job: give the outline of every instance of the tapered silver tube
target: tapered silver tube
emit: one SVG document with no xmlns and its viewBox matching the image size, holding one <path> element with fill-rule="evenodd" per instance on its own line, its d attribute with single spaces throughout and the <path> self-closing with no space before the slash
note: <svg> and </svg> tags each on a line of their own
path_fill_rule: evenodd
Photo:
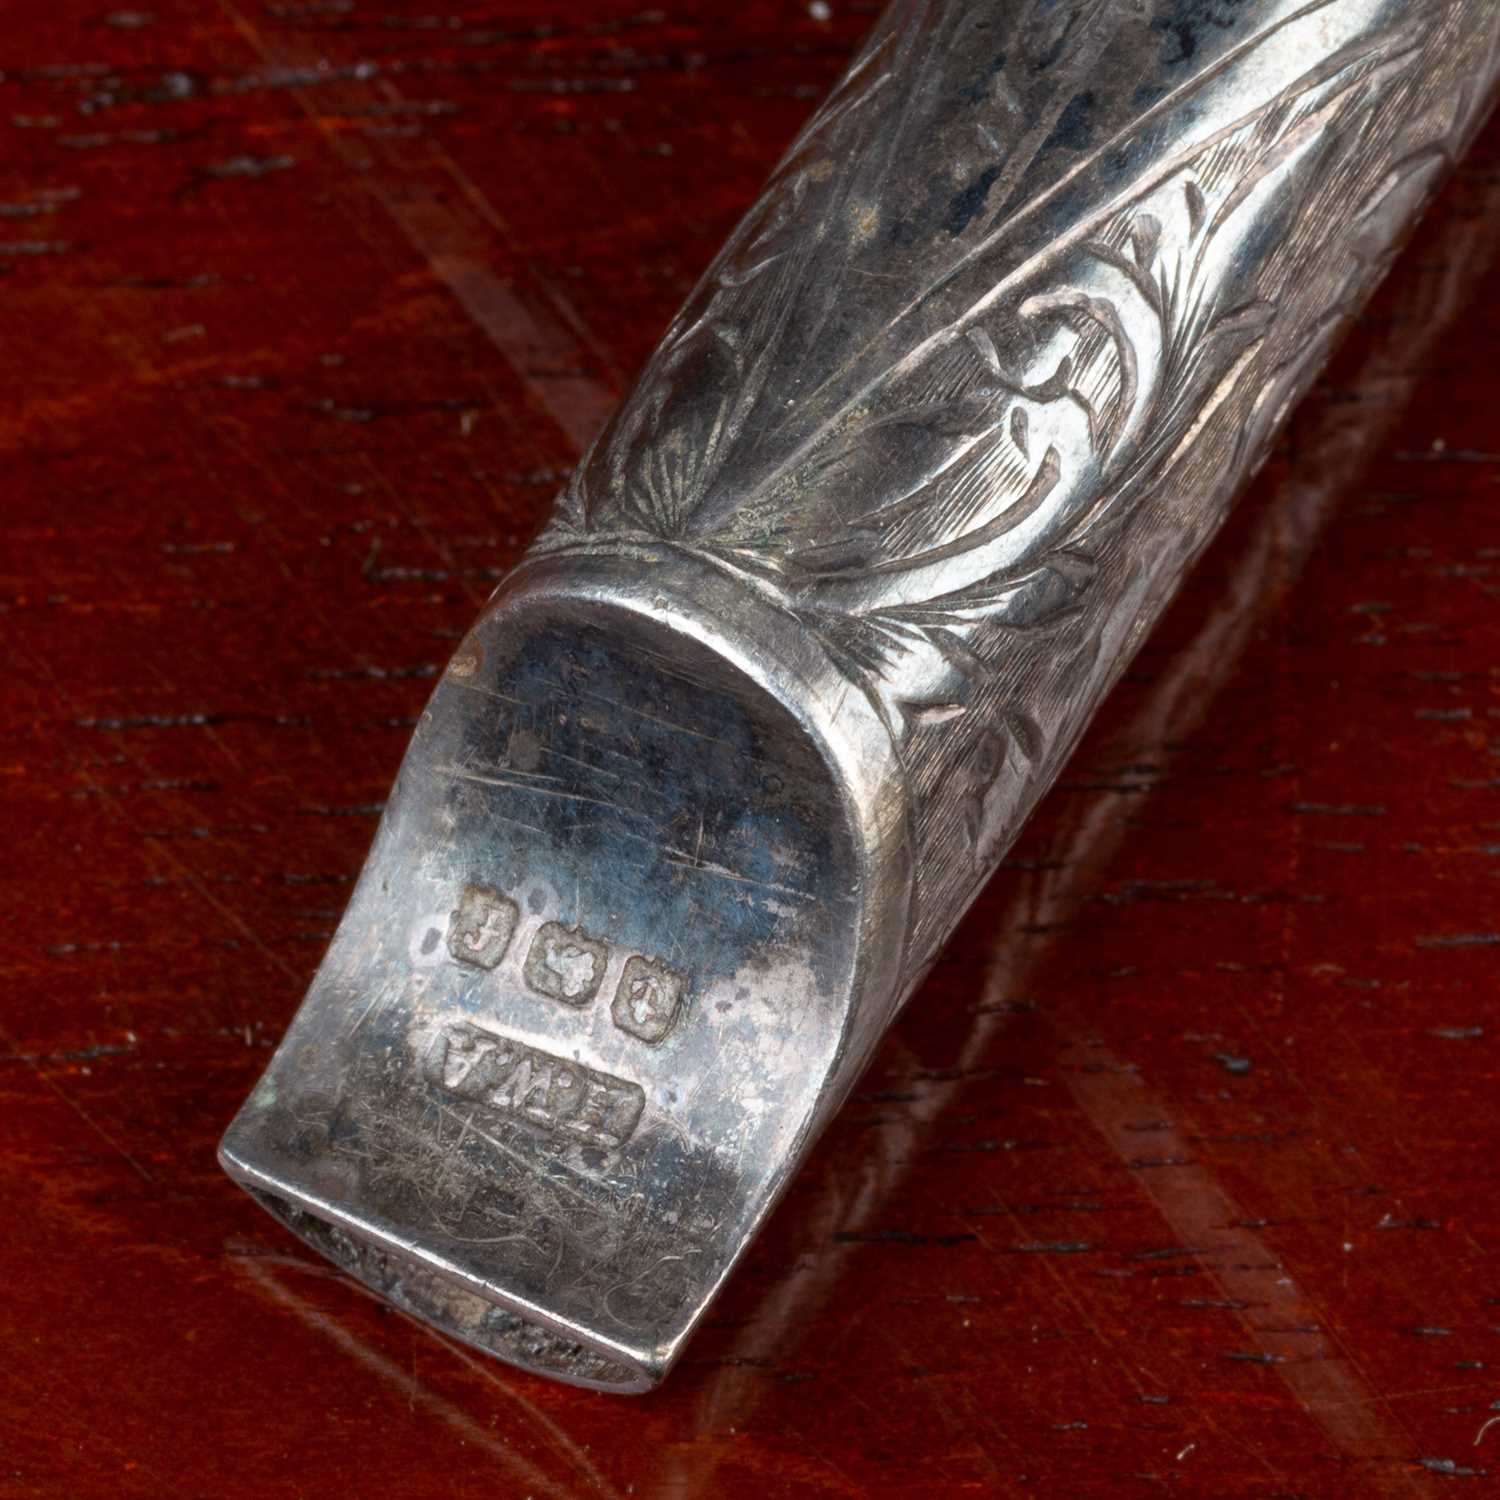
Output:
<svg viewBox="0 0 1500 1500">
<path fill-rule="evenodd" d="M 308 998 L 222 1147 L 225 1166 L 292 1229 L 399 1305 L 501 1357 L 587 1386 L 643 1390 L 666 1372 L 726 1275 L 1233 501 L 1486 108 L 1500 61 L 1500 7 L 1489 0 L 898 0 L 666 333 L 635 389 L 561 495 L 551 522 L 457 652 L 420 722 L 357 890 Z"/>
</svg>

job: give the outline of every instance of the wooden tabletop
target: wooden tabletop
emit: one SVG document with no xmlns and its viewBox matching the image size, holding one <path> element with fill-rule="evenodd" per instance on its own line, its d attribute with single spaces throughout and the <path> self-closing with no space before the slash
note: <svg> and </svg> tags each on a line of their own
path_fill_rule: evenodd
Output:
<svg viewBox="0 0 1500 1500">
<path fill-rule="evenodd" d="M 631 1401 L 564 1388 L 483 1360 L 382 1306 L 303 1249 L 217 1172 L 213 1146 L 296 1006 L 335 924 L 430 682 L 686 292 L 873 15 L 872 4 L 644 0 L 139 0 L 9 0 L 0 52 L 0 831 L 0 1495 L 288 1500 L 496 1497 L 1353 1496 L 1484 1494 L 1500 1482 L 1500 914 L 1500 260 L 1500 128 L 1490 128 L 920 994 L 661 1393 Z"/>
</svg>

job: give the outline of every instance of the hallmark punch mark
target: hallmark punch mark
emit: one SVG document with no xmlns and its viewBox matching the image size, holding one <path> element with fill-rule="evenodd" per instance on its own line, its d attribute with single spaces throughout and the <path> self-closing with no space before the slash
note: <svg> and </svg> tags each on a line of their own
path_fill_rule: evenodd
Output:
<svg viewBox="0 0 1500 1500">
<path fill-rule="evenodd" d="M 656 1044 L 663 1040 L 675 1024 L 683 1002 L 685 983 L 683 977 L 658 962 L 634 955 L 625 964 L 613 1002 L 612 1013 L 616 1026 L 645 1043 Z"/>
<path fill-rule="evenodd" d="M 451 956 L 460 962 L 491 970 L 495 969 L 505 956 L 518 920 L 518 909 L 514 903 L 493 888 L 472 883 L 464 889 L 458 907 L 452 912 L 448 934 L 448 945 Z"/>
<path fill-rule="evenodd" d="M 549 922 L 538 931 L 526 959 L 524 974 L 527 985 L 536 993 L 575 1007 L 587 1006 L 597 994 L 608 962 L 608 949 L 605 944 L 589 937 L 577 928 L 570 929 L 559 922 Z"/>
</svg>

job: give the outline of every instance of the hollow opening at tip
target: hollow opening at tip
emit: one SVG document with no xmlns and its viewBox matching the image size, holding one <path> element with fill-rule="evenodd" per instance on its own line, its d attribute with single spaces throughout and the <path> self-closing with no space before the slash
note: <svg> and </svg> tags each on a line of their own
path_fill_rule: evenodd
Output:
<svg viewBox="0 0 1500 1500">
<path fill-rule="evenodd" d="M 276 1219 L 314 1249 L 401 1310 L 490 1355 L 537 1374 L 604 1391 L 635 1394 L 653 1388 L 656 1383 L 646 1371 L 578 1339 L 557 1332 L 503 1304 L 489 1300 L 433 1271 L 417 1258 L 359 1234 L 263 1188 L 243 1182 L 250 1195 Z"/>
</svg>

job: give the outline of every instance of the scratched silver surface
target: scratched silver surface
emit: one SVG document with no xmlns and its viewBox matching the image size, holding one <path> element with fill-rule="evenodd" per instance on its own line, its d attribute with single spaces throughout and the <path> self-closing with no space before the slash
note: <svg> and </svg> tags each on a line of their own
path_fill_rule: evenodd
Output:
<svg viewBox="0 0 1500 1500">
<path fill-rule="evenodd" d="M 417 730 L 359 886 L 306 1002 L 222 1147 L 225 1166 L 298 1234 L 401 1306 L 516 1364 L 603 1389 L 641 1390 L 662 1377 L 760 1222 L 1257 464 L 1488 106 L 1500 61 L 1500 7 L 1487 0 L 898 0 L 674 321 L 634 390 L 561 495 L 551 522 L 455 656 Z"/>
</svg>

